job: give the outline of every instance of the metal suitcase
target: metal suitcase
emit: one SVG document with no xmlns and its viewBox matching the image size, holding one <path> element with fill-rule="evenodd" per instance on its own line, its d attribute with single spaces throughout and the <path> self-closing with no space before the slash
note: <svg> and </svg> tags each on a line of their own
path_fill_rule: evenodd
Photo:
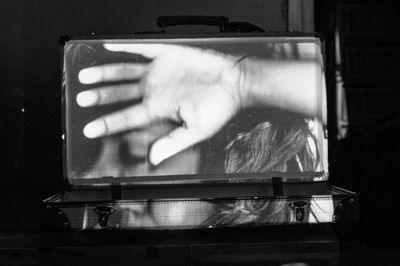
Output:
<svg viewBox="0 0 400 266">
<path fill-rule="evenodd" d="M 43 201 L 48 212 L 48 224 L 53 227 L 90 230 L 111 229 L 184 229 L 228 227 L 255 227 L 272 225 L 329 223 L 356 220 L 358 215 L 358 198 L 356 193 L 329 184 L 328 157 L 326 91 L 324 73 L 323 44 L 318 36 L 289 33 L 284 34 L 252 33 L 179 36 L 146 35 L 105 37 L 93 36 L 68 40 L 63 47 L 63 141 L 65 190 Z M 169 117 L 160 114 L 146 123 L 137 122 L 136 112 L 152 97 L 150 91 L 159 88 L 170 90 L 172 96 L 178 89 L 191 91 L 198 90 L 198 77 L 182 72 L 186 66 L 180 64 L 183 60 L 196 70 L 199 65 L 207 75 L 202 82 L 205 91 L 215 86 L 213 67 L 221 61 L 210 59 L 210 56 L 230 60 L 230 66 L 241 71 L 249 62 L 287 64 L 285 84 L 300 83 L 298 69 L 292 65 L 312 63 L 316 65 L 307 80 L 313 84 L 315 100 L 311 115 L 295 113 L 293 105 L 287 108 L 279 102 L 261 106 L 241 108 L 216 132 L 156 164 L 151 151 L 155 143 L 178 128 L 188 128 L 180 102 Z M 175 102 L 176 98 L 163 96 L 152 102 L 156 109 Z M 103 135 L 91 132 L 86 128 L 93 122 L 103 121 Z M 219 117 L 221 113 L 205 111 L 208 118 Z M 270 69 L 274 76 L 280 73 L 279 66 Z M 191 102 L 194 107 L 202 98 L 196 96 Z M 175 85 L 168 79 L 172 76 L 180 80 Z M 303 91 L 293 91 L 299 98 L 303 96 Z M 161 67 L 162 57 L 168 58 Z M 216 105 L 226 105 L 222 100 Z"/>
</svg>

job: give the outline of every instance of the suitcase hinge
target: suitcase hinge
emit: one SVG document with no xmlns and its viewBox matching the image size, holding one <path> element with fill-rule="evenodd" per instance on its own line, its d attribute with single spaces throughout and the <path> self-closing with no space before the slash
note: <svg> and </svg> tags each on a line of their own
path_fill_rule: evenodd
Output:
<svg viewBox="0 0 400 266">
<path fill-rule="evenodd" d="M 295 215 L 296 221 L 301 222 L 303 221 L 305 215 L 307 210 L 310 205 L 310 204 L 308 201 L 300 200 L 297 201 L 293 201 L 289 203 L 289 206 L 295 211 Z"/>
<path fill-rule="evenodd" d="M 108 223 L 109 216 L 116 211 L 115 210 L 112 206 L 108 206 L 103 205 L 99 206 L 98 206 L 92 210 L 98 215 L 98 221 L 100 226 L 103 227 L 107 227 Z"/>
</svg>

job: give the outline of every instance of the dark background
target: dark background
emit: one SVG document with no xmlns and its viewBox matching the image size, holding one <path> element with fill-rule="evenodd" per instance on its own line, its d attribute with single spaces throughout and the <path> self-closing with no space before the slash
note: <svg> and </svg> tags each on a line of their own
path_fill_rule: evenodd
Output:
<svg viewBox="0 0 400 266">
<path fill-rule="evenodd" d="M 5 134 L 3 147 L 6 155 L 1 168 L 3 173 L 0 179 L 0 185 L 5 201 L 14 203 L 6 205 L 7 214 L 1 221 L 1 230 L 40 230 L 40 215 L 37 215 L 40 200 L 62 190 L 61 115 L 61 64 L 59 39 L 60 35 L 83 36 L 93 33 L 104 35 L 132 34 L 136 32 L 151 31 L 159 31 L 156 22 L 156 17 L 164 15 L 224 15 L 235 21 L 248 21 L 267 29 L 281 31 L 286 29 L 286 10 L 285 1 L 257 0 L 243 5 L 241 1 L 190 1 L 179 0 L 173 1 L 140 0 L 136 1 L 128 0 L 109 1 L 49 0 L 38 1 L 30 0 L 0 0 L 1 34 L 1 73 L 2 108 L 4 108 L 4 123 L 1 131 Z M 218 32 L 218 28 L 204 27 L 200 31 Z"/>
<path fill-rule="evenodd" d="M 128 34 L 144 31 L 157 31 L 156 18 L 162 15 L 226 15 L 233 21 L 246 21 L 270 31 L 287 31 L 286 1 L 258 0 L 244 2 L 239 0 L 209 1 L 182 0 L 168 1 L 121 0 L 113 1 L 43 0 L 39 1 L 27 0 L 0 0 L 0 74 L 2 123 L 1 128 L 5 158 L 2 162 L 0 183 L 1 201 L 0 231 L 40 231 L 42 219 L 40 201 L 62 189 L 61 125 L 60 88 L 60 47 L 57 41 L 60 35 L 117 34 Z M 400 93 L 400 29 L 396 26 L 400 19 L 400 3 L 396 1 L 369 1 L 365 0 L 329 1 L 316 0 L 315 28 L 325 36 L 327 51 L 327 70 L 330 134 L 330 162 L 331 182 L 360 193 L 360 220 L 357 224 L 337 225 L 336 229 L 340 238 L 345 241 L 356 241 L 389 249 L 398 245 L 400 218 L 397 181 L 400 177 L 399 165 Z M 335 114 L 333 31 L 337 22 L 342 35 L 343 72 L 347 98 L 350 124 L 348 139 L 336 141 Z M 216 30 L 205 27 L 196 29 L 201 31 Z"/>
</svg>

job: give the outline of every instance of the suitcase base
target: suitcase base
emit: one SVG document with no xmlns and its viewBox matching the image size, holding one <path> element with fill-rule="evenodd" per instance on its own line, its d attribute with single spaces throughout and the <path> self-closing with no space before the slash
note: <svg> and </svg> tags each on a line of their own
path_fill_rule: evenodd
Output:
<svg viewBox="0 0 400 266">
<path fill-rule="evenodd" d="M 55 195 L 45 200 L 50 226 L 58 228 L 87 229 L 94 230 L 103 229 L 186 229 L 232 227 L 260 226 L 282 224 L 313 224 L 355 220 L 357 216 L 357 194 L 329 185 L 326 181 L 317 183 L 288 183 L 282 184 L 280 195 L 275 195 L 272 184 L 262 184 L 167 187 L 125 187 L 116 192 L 112 189 L 88 189 L 68 191 Z"/>
</svg>

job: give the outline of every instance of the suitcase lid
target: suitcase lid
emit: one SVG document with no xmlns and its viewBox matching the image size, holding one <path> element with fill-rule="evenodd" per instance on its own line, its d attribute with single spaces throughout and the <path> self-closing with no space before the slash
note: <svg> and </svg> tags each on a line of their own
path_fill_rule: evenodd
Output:
<svg viewBox="0 0 400 266">
<path fill-rule="evenodd" d="M 270 182 L 274 176 L 285 182 L 327 181 L 328 177 L 328 163 L 326 89 L 324 74 L 323 49 L 319 38 L 311 36 L 272 36 L 268 34 L 258 34 L 254 36 L 231 35 L 178 37 L 171 36 L 109 37 L 82 38 L 66 41 L 63 51 L 63 102 L 64 178 L 70 185 L 161 184 L 218 182 Z M 251 94 L 242 92 L 237 98 L 225 97 L 239 91 L 251 91 L 252 98 L 245 105 L 243 98 Z M 236 106 L 239 98 L 240 107 Z"/>
</svg>

